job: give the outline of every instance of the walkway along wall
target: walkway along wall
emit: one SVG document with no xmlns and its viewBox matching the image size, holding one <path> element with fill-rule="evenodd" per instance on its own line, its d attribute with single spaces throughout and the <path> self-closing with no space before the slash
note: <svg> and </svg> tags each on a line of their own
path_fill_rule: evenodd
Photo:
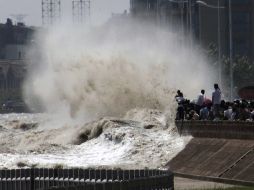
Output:
<svg viewBox="0 0 254 190">
<path fill-rule="evenodd" d="M 176 123 L 178 130 L 181 135 L 191 135 L 194 137 L 180 153 L 167 164 L 168 168 L 174 172 L 176 176 L 180 176 L 189 178 L 213 181 L 234 184 L 254 186 L 254 122 L 228 122 L 220 121 L 222 122 L 204 121 L 180 121 Z"/>
</svg>

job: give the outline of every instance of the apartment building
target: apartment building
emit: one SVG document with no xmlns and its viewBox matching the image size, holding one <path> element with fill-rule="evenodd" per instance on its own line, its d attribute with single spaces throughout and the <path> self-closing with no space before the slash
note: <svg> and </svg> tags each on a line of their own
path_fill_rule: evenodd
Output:
<svg viewBox="0 0 254 190">
<path fill-rule="evenodd" d="M 254 17 L 254 0 L 231 0 L 231 13 L 229 10 L 229 0 L 201 0 L 203 1 L 194 0 L 130 0 L 131 13 L 133 17 L 152 20 L 157 23 L 171 23 L 171 26 L 179 27 L 180 24 L 184 26 L 185 33 L 192 34 L 197 43 L 198 43 L 204 48 L 209 49 L 212 45 L 217 48 L 220 48 L 221 57 L 222 55 L 228 56 L 230 49 L 230 29 L 232 32 L 233 56 L 247 56 L 250 60 L 254 61 L 254 23 L 253 25 Z M 232 27 L 229 26 L 230 16 L 230 12 L 232 16 Z"/>
</svg>

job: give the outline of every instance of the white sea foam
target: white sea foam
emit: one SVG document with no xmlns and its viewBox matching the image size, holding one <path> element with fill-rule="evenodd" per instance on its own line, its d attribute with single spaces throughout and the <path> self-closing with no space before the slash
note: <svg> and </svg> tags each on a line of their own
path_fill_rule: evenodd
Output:
<svg viewBox="0 0 254 190">
<path fill-rule="evenodd" d="M 183 148 L 190 138 L 180 138 L 173 128 L 165 128 L 165 124 L 158 122 L 164 115 L 150 114 L 157 112 L 153 110 L 141 110 L 144 119 L 145 113 L 151 120 L 144 123 L 139 121 L 131 120 L 104 119 L 112 122 L 107 124 L 104 130 L 99 136 L 92 139 L 79 145 L 75 145 L 70 141 L 58 141 L 59 137 L 62 137 L 62 133 L 66 133 L 71 134 L 66 131 L 61 129 L 43 129 L 39 127 L 33 129 L 23 130 L 11 127 L 8 124 L 3 126 L 1 133 L 0 168 L 17 168 L 19 163 L 23 163 L 28 167 L 34 166 L 41 167 L 54 167 L 57 165 L 62 165 L 65 167 L 101 167 L 110 168 L 114 167 L 129 168 L 155 168 L 162 167 Z M 28 122 L 33 122 L 45 120 L 49 120 L 48 116 L 44 115 L 42 120 L 42 115 L 30 114 L 19 115 L 19 123 Z M 12 122 L 13 114 L 8 118 L 6 114 L 4 121 L 8 123 Z M 72 133 L 77 132 L 81 129 L 72 126 Z M 145 129 L 145 125 L 153 125 L 152 129 Z M 19 142 L 23 142 L 21 147 Z M 137 109 L 133 112 L 139 112 Z M 127 114 L 129 118 L 131 114 Z"/>
<path fill-rule="evenodd" d="M 181 43 L 182 38 L 175 32 L 169 30 L 163 29 L 151 24 L 137 22 L 129 20 L 124 20 L 124 25 L 120 22 L 116 22 L 108 23 L 102 26 L 88 29 L 64 24 L 50 29 L 42 35 L 38 35 L 38 47 L 33 47 L 33 49 L 40 50 L 39 53 L 33 53 L 30 59 L 34 60 L 34 64 L 29 72 L 29 76 L 25 84 L 24 93 L 26 97 L 26 102 L 32 106 L 40 104 L 48 113 L 58 114 L 58 120 L 65 122 L 75 122 L 80 123 L 97 119 L 106 116 L 122 117 L 128 110 L 136 108 L 143 108 L 158 109 L 164 111 L 171 111 L 175 110 L 175 106 L 174 97 L 176 89 L 184 89 L 183 93 L 189 97 L 194 97 L 199 93 L 200 89 L 205 88 L 207 84 L 211 84 L 213 73 L 202 53 L 195 48 L 195 46 L 189 47 L 188 43 L 185 44 Z"/>
<path fill-rule="evenodd" d="M 172 30 L 161 29 L 153 25 L 126 20 L 124 22 L 110 23 L 94 28 L 86 29 L 63 24 L 52 28 L 39 35 L 30 53 L 30 59 L 33 64 L 29 68 L 28 75 L 24 88 L 24 94 L 29 105 L 34 108 L 42 107 L 46 114 L 20 115 L 2 115 L 0 139 L 0 166 L 9 168 L 16 167 L 18 162 L 23 162 L 30 166 L 34 164 L 41 166 L 52 166 L 56 164 L 73 167 L 79 166 L 86 167 L 125 167 L 129 168 L 162 167 L 176 154 L 183 149 L 189 139 L 180 137 L 175 131 L 174 124 L 176 105 L 174 98 L 176 89 L 181 89 L 189 97 L 194 97 L 203 88 L 212 83 L 213 74 L 201 52 L 183 42 L 182 37 Z M 35 126 L 30 123 L 37 123 Z"/>
</svg>

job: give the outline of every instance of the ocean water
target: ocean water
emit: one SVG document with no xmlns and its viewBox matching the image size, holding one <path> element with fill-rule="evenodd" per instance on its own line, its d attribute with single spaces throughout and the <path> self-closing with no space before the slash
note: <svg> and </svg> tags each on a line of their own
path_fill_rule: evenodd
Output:
<svg viewBox="0 0 254 190">
<path fill-rule="evenodd" d="M 10 114 L 0 115 L 0 168 L 16 168 L 22 165 L 28 167 L 54 167 L 60 165 L 64 167 L 143 168 L 163 168 L 167 162 L 186 146 L 191 137 L 180 137 L 175 127 L 174 121 L 177 104 L 174 99 L 177 89 L 181 89 L 186 97 L 193 98 L 203 89 L 213 83 L 216 76 L 203 53 L 202 49 L 194 44 L 189 44 L 189 37 L 180 36 L 179 31 L 175 31 L 173 26 L 160 27 L 150 23 L 134 21 L 131 18 L 123 21 L 109 22 L 101 26 L 88 28 L 81 26 L 75 26 L 64 23 L 41 31 L 35 34 L 35 39 L 27 55 L 31 63 L 27 69 L 27 74 L 23 90 L 25 102 L 33 109 L 43 110 L 44 114 Z"/>
<path fill-rule="evenodd" d="M 136 168 L 163 168 L 167 162 L 183 149 L 190 139 L 190 137 L 180 137 L 172 123 L 168 124 L 166 121 L 166 116 L 161 112 L 157 110 L 143 109 L 130 110 L 123 118 L 104 118 L 80 125 L 72 126 L 68 125 L 59 127 L 59 125 L 48 127 L 44 126 L 54 124 L 53 119 L 49 114 L 6 114 L 0 115 L 1 126 L 0 131 L 0 168 L 18 168 L 22 165 L 25 167 L 55 167 L 60 165 L 67 168 L 72 167 L 81 167 L 86 168 L 90 167 L 99 168 L 121 168 L 125 169 Z"/>
</svg>

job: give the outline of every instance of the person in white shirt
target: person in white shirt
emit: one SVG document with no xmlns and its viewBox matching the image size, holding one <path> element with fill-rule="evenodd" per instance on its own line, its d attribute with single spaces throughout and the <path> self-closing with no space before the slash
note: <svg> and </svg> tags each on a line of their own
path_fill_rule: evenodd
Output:
<svg viewBox="0 0 254 190">
<path fill-rule="evenodd" d="M 221 97 L 221 92 L 219 87 L 218 84 L 214 84 L 214 88 L 215 90 L 212 94 L 212 98 L 213 110 L 215 118 L 221 117 L 220 116 L 220 112 L 219 114 L 220 111 Z"/>
<path fill-rule="evenodd" d="M 204 103 L 205 97 L 204 93 L 205 95 L 205 90 L 202 89 L 200 94 L 198 95 L 195 105 L 195 110 L 198 114 L 200 111 L 200 110 Z"/>
<path fill-rule="evenodd" d="M 253 122 L 254 120 L 254 110 L 253 110 L 250 115 L 250 118 Z"/>
<path fill-rule="evenodd" d="M 231 120 L 232 115 L 233 111 L 232 107 L 231 106 L 227 106 L 229 107 L 224 111 L 224 118 L 227 120 Z"/>
<path fill-rule="evenodd" d="M 176 101 L 179 103 L 181 103 L 185 101 L 184 96 L 183 98 L 183 94 L 184 93 L 180 92 L 178 97 L 176 97 Z"/>
</svg>

